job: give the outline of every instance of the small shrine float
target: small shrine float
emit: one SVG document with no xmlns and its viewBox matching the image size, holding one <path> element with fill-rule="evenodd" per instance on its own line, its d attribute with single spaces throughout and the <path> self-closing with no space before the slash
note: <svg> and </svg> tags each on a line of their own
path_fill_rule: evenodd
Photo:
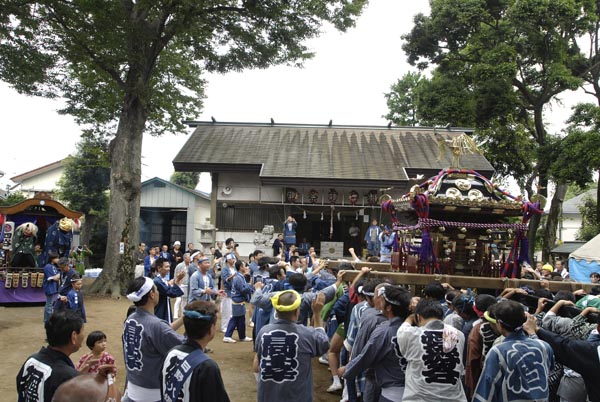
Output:
<svg viewBox="0 0 600 402">
<path fill-rule="evenodd" d="M 529 219 L 535 214 L 542 214 L 545 200 L 540 196 L 534 196 L 528 201 L 510 194 L 476 171 L 456 168 L 442 169 L 437 175 L 411 188 L 410 192 L 395 200 L 388 197 L 382 204 L 382 208 L 392 216 L 396 254 L 392 261 L 393 269 L 414 273 L 459 275 L 519 278 L 521 263 L 529 263 L 527 232 Z"/>
</svg>

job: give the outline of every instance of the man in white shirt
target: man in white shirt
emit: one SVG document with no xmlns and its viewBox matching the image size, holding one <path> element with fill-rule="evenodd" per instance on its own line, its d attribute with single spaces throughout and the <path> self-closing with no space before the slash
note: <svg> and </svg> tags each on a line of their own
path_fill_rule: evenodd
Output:
<svg viewBox="0 0 600 402">
<path fill-rule="evenodd" d="M 569 273 L 564 265 L 562 260 L 556 260 L 555 265 L 555 272 L 561 273 L 560 274 L 563 279 L 569 279 Z"/>
<path fill-rule="evenodd" d="M 398 351 L 407 360 L 405 389 L 402 402 L 467 402 L 466 396 L 460 379 L 464 372 L 463 359 L 464 341 L 464 335 L 453 327 L 444 324 L 442 320 L 443 316 L 443 310 L 439 301 L 425 298 L 420 300 L 416 307 L 415 314 L 409 316 L 399 328 L 397 334 Z"/>
<path fill-rule="evenodd" d="M 189 271 L 191 260 L 189 252 L 183 255 L 183 261 L 176 266 L 175 271 L 175 278 L 181 272 L 185 272 L 184 278 L 180 286 L 183 292 L 182 296 L 176 298 L 173 317 L 176 319 L 179 317 L 179 313 L 184 309 L 187 303 L 188 297 L 189 280 L 190 278 Z"/>
</svg>

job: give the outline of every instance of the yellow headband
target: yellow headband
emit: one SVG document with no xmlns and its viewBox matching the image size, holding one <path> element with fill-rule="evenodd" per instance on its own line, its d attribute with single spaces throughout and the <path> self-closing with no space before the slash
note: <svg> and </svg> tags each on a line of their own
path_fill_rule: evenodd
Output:
<svg viewBox="0 0 600 402">
<path fill-rule="evenodd" d="M 489 322 L 495 324 L 497 324 L 497 320 L 489 315 L 488 311 L 487 310 L 485 313 L 484 311 L 484 318 Z"/>
<path fill-rule="evenodd" d="M 270 298 L 271 302 L 273 306 L 277 311 L 284 312 L 293 311 L 299 308 L 301 302 L 301 298 L 298 292 L 294 290 L 285 290 L 275 294 L 274 296 Z M 290 305 L 280 305 L 279 300 L 280 296 L 285 293 L 293 293 L 296 297 L 294 303 Z"/>
</svg>

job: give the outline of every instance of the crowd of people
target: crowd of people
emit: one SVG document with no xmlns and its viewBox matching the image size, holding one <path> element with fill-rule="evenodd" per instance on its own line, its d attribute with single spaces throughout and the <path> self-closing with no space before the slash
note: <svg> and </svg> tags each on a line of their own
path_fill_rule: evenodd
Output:
<svg viewBox="0 0 600 402">
<path fill-rule="evenodd" d="M 582 291 L 550 293 L 546 284 L 549 277 L 568 274 L 561 264 L 524 269 L 524 275 L 541 280 L 539 289 L 509 288 L 498 294 L 478 292 L 432 281 L 417 295 L 411 287 L 382 280 L 363 266 L 349 283 L 343 277 L 361 259 L 350 249 L 353 261 L 343 262 L 334 270 L 325 259 L 318 258 L 313 247 L 302 251 L 283 239 L 275 257 L 266 256 L 260 249 L 241 259 L 236 242 L 231 237 L 206 254 L 189 244 L 186 250 L 152 247 L 146 256 L 143 242 L 134 258 L 144 267 L 130 285 L 126 296 L 133 304 L 125 320 L 122 338 L 127 383 L 122 400 L 137 402 L 170 401 L 230 401 L 217 364 L 210 356 L 209 343 L 221 332 L 224 343 L 253 342 L 254 356 L 248 356 L 257 378 L 257 401 L 309 402 L 314 399 L 312 358 L 330 367 L 331 385 L 326 392 L 341 394 L 341 402 L 438 401 L 542 401 L 571 402 L 600 401 L 600 385 L 596 380 L 600 367 L 600 343 L 598 309 L 600 286 L 595 285 L 587 295 Z M 48 270 L 47 290 L 62 307 L 45 305 L 44 318 L 48 345 L 27 359 L 17 377 L 19 401 L 107 400 L 118 392 L 114 388 L 115 361 L 106 351 L 106 335 L 96 330 L 88 335 L 86 344 L 90 350 L 75 366 L 69 357 L 83 344 L 85 311 L 80 293 L 72 302 L 78 281 L 77 274 L 61 259 L 54 258 Z M 526 305 L 524 298 L 538 300 L 535 306 Z M 80 399 L 85 390 L 98 396 Z M 592 274 L 592 280 L 597 285 L 600 275 Z M 177 331 L 184 326 L 185 336 Z M 382 234 L 368 235 L 371 240 Z"/>
</svg>

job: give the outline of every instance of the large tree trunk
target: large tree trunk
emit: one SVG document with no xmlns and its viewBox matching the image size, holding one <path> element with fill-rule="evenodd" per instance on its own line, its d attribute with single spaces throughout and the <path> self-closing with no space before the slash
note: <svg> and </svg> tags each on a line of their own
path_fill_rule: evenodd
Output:
<svg viewBox="0 0 600 402">
<path fill-rule="evenodd" d="M 143 103 L 138 96 L 127 93 L 125 97 L 124 104 L 115 138 L 111 141 L 110 148 L 111 174 L 110 185 L 109 219 L 108 236 L 103 271 L 90 289 L 92 293 L 106 294 L 110 293 L 114 298 L 118 297 L 126 291 L 128 284 L 133 278 L 135 268 L 133 258 L 133 252 L 138 241 L 139 214 L 141 185 L 141 152 L 144 128 L 147 117 L 147 112 Z M 123 243 L 123 253 L 119 252 Z"/>
<path fill-rule="evenodd" d="M 80 245 L 85 245 L 91 248 L 90 243 L 91 235 L 95 225 L 97 217 L 95 215 L 88 213 L 85 217 L 85 221 L 81 228 L 80 235 Z M 85 267 L 87 270 L 90 266 L 89 261 L 89 257 L 85 256 L 84 260 Z"/>
<path fill-rule="evenodd" d="M 548 163 L 543 159 L 546 157 L 543 152 L 546 141 L 546 133 L 543 122 L 543 103 L 535 106 L 534 111 L 535 140 L 539 146 L 536 167 L 535 171 L 538 173 L 538 186 L 537 193 L 547 198 L 548 194 L 548 177 L 547 173 L 548 169 Z M 537 233 L 541 220 L 541 215 L 534 214 L 530 220 L 528 233 L 529 251 L 530 258 L 532 258 L 535 252 L 535 248 Z M 532 195 L 530 191 L 529 198 L 531 199 Z"/>
<path fill-rule="evenodd" d="M 598 170 L 599 178 L 597 185 L 596 192 L 596 224 L 600 229 L 600 170 Z"/>
<path fill-rule="evenodd" d="M 535 253 L 535 249 L 537 234 L 541 221 L 542 215 L 534 214 L 529 221 L 528 232 L 529 254 L 532 259 Z M 540 174 L 539 177 L 538 191 L 537 193 L 547 198 L 547 190 L 548 180 L 546 175 Z M 530 200 L 534 190 L 530 189 L 529 196 Z"/>
<path fill-rule="evenodd" d="M 557 184 L 555 192 L 551 202 L 550 210 L 547 217 L 547 221 L 544 229 L 542 253 L 542 257 L 543 261 L 550 261 L 551 253 L 552 248 L 555 246 L 557 236 L 557 229 L 563 202 L 567 191 L 567 183 L 560 183 L 562 184 Z"/>
</svg>

